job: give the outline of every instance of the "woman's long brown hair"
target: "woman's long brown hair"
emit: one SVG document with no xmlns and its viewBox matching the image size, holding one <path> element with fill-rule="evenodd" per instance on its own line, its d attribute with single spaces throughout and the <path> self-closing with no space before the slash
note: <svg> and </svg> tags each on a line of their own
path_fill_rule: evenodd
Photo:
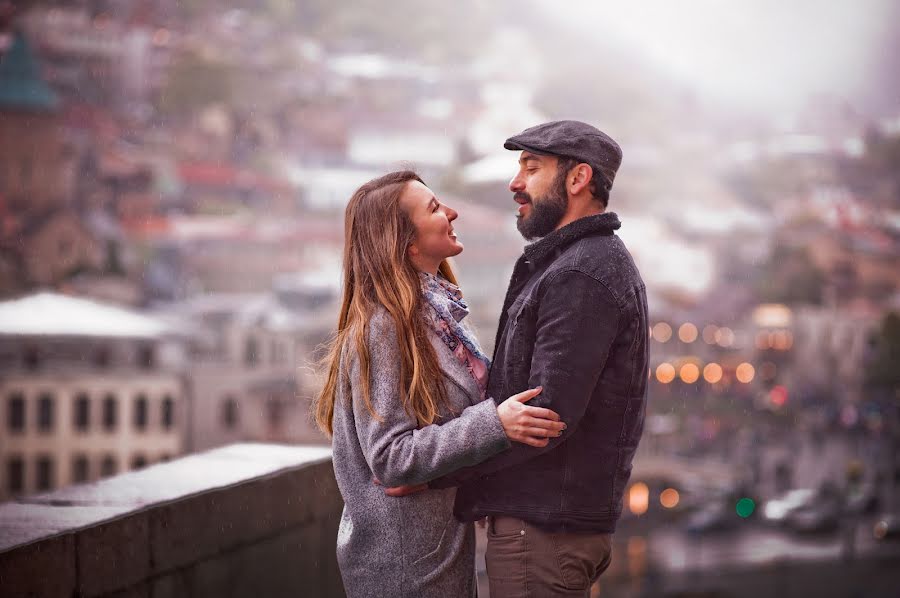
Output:
<svg viewBox="0 0 900 598">
<path fill-rule="evenodd" d="M 368 409 L 376 419 L 381 419 L 372 406 L 370 391 L 370 357 L 367 345 L 368 323 L 379 305 L 385 309 L 395 324 L 400 357 L 399 401 L 420 426 L 433 423 L 447 398 L 436 354 L 428 338 L 428 327 L 422 315 L 423 304 L 420 279 L 408 256 L 407 248 L 415 239 L 415 228 L 409 216 L 400 206 L 400 199 L 410 181 L 423 182 L 415 172 L 406 170 L 390 173 L 362 185 L 352 196 L 345 210 L 342 298 L 336 334 L 331 341 L 324 362 L 327 372 L 325 385 L 313 403 L 316 424 L 328 436 L 332 435 L 335 403 L 340 385 L 349 383 L 349 373 L 343 371 L 341 361 L 345 346 L 352 342 L 359 364 L 363 398 Z M 456 279 L 449 263 L 444 259 L 438 271 L 455 285 Z"/>
</svg>

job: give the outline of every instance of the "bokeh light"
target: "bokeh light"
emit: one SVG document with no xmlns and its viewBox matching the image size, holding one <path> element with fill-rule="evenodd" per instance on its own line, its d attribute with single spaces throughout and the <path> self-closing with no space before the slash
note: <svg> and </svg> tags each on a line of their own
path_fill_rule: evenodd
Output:
<svg viewBox="0 0 900 598">
<path fill-rule="evenodd" d="M 648 485 L 642 482 L 637 482 L 630 487 L 628 494 L 628 503 L 630 511 L 635 515 L 639 516 L 647 512 L 649 505 L 649 490 Z"/>
<path fill-rule="evenodd" d="M 714 337 L 716 344 L 725 348 L 730 347 L 733 345 L 735 337 L 734 333 L 729 327 L 721 327 L 715 332 Z"/>
<path fill-rule="evenodd" d="M 710 324 L 703 327 L 702 337 L 704 342 L 711 345 L 716 343 L 716 334 L 718 330 L 717 326 Z"/>
<path fill-rule="evenodd" d="M 680 496 L 677 490 L 673 488 L 666 488 L 660 495 L 660 502 L 663 507 L 668 508 L 673 508 L 677 506 L 680 500 Z"/>
<path fill-rule="evenodd" d="M 703 376 L 706 381 L 711 384 L 718 383 L 722 379 L 723 373 L 722 367 L 717 363 L 712 362 L 706 365 L 703 370 Z"/>
<path fill-rule="evenodd" d="M 772 404 L 777 407 L 782 407 L 787 402 L 788 398 L 788 390 L 783 386 L 779 385 L 772 388 L 770 392 L 770 399 Z"/>
<path fill-rule="evenodd" d="M 756 504 L 751 498 L 744 497 L 737 501 L 736 507 L 736 511 L 739 516 L 743 518 L 747 518 L 751 516 L 755 510 Z"/>
<path fill-rule="evenodd" d="M 656 376 L 658 381 L 664 384 L 668 384 L 674 380 L 676 373 L 674 366 L 668 362 L 664 362 L 657 367 L 656 372 Z"/>
<path fill-rule="evenodd" d="M 755 369 L 752 364 L 745 362 L 738 365 L 735 371 L 735 376 L 739 382 L 747 384 L 751 382 L 755 375 Z"/>
<path fill-rule="evenodd" d="M 680 340 L 685 343 L 692 343 L 698 338 L 698 332 L 697 327 L 693 324 L 689 322 L 683 324 L 679 327 L 678 334 Z"/>
<path fill-rule="evenodd" d="M 668 323 L 664 322 L 658 322 L 653 328 L 652 337 L 656 340 L 662 343 L 666 343 L 670 339 L 672 335 L 672 328 Z"/>
<path fill-rule="evenodd" d="M 689 384 L 695 383 L 699 379 L 700 373 L 699 367 L 693 363 L 686 363 L 681 368 L 679 374 L 682 381 Z"/>
</svg>

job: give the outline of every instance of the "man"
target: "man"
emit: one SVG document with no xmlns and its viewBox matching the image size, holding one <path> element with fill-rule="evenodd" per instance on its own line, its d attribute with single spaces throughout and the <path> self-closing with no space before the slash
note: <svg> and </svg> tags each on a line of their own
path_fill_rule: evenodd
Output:
<svg viewBox="0 0 900 598">
<path fill-rule="evenodd" d="M 568 596 L 589 596 L 591 585 L 610 564 L 611 542 L 644 420 L 648 371 L 648 322 L 645 286 L 629 253 L 614 231 L 621 226 L 617 215 L 606 211 L 610 190 L 623 154 L 616 142 L 593 126 L 577 121 L 556 121 L 535 126 L 506 140 L 504 148 L 519 151 L 519 170 L 508 186 L 519 206 L 517 228 L 526 239 L 540 239 L 527 246 L 515 266 L 500 317 L 487 393 L 497 401 L 528 388 L 544 387 L 531 403 L 554 409 L 568 428 L 543 449 L 517 444 L 495 458 L 432 482 L 433 487 L 459 485 L 454 512 L 462 520 L 488 519 L 487 568 L 492 598 Z"/>
</svg>

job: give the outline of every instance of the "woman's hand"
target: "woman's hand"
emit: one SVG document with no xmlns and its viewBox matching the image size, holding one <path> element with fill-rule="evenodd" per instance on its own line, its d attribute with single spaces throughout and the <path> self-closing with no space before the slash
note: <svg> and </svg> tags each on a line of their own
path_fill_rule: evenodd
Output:
<svg viewBox="0 0 900 598">
<path fill-rule="evenodd" d="M 550 409 L 528 406 L 524 404 L 542 392 L 541 386 L 514 395 L 502 402 L 497 408 L 500 419 L 507 436 L 510 440 L 536 447 L 546 447 L 550 438 L 559 437 L 567 425 L 560 421 L 560 416 Z"/>
</svg>

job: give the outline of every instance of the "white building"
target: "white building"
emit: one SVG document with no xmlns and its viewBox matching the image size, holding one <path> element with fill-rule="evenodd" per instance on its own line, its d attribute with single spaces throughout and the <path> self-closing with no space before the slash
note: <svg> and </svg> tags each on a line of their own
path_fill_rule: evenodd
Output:
<svg viewBox="0 0 900 598">
<path fill-rule="evenodd" d="M 96 479 L 173 457 L 182 452 L 182 438 L 184 387 L 176 366 L 179 362 L 179 348 L 160 321 L 120 307 L 52 293 L 42 293 L 0 303 L 0 452 L 0 500 Z"/>
<path fill-rule="evenodd" d="M 190 366 L 185 373 L 191 396 L 186 442 L 187 451 L 198 451 L 238 441 L 323 443 L 327 440 L 316 429 L 309 416 L 309 404 L 319 386 L 316 370 L 317 347 L 326 341 L 330 332 L 336 326 L 336 301 L 338 277 L 335 273 L 332 287 L 313 284 L 307 279 L 298 285 L 277 281 L 275 293 L 253 294 L 212 294 L 200 296 L 176 307 L 170 316 L 184 323 L 184 330 L 190 334 Z"/>
</svg>

